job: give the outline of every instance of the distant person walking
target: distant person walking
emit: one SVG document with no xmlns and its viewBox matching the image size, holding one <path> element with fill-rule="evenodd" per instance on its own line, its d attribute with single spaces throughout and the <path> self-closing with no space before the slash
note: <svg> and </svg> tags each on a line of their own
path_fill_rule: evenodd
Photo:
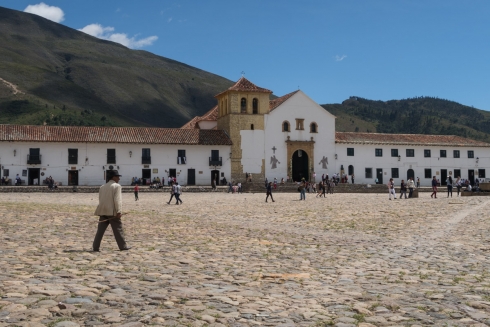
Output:
<svg viewBox="0 0 490 327">
<path fill-rule="evenodd" d="M 300 201 L 303 200 L 305 200 L 306 190 L 306 185 L 305 181 L 302 181 L 299 186 L 298 189 L 300 193 Z"/>
<path fill-rule="evenodd" d="M 170 192 L 171 196 L 168 202 L 166 203 L 169 204 L 170 204 L 175 195 L 175 184 L 173 181 L 171 184 L 171 190 Z"/>
<path fill-rule="evenodd" d="M 182 188 L 176 181 L 175 186 L 175 191 L 176 205 L 178 205 L 180 201 L 180 205 L 181 204 L 183 203 L 181 199 L 180 200 L 180 196 L 182 193 Z"/>
<path fill-rule="evenodd" d="M 413 190 L 415 186 L 415 185 L 414 181 L 412 177 L 410 177 L 408 181 L 409 194 L 409 198 L 412 198 L 413 196 Z"/>
<path fill-rule="evenodd" d="M 134 188 L 134 191 L 135 201 L 138 201 L 139 199 L 139 186 L 136 184 Z"/>
<path fill-rule="evenodd" d="M 400 198 L 401 200 L 404 195 L 405 199 L 407 199 L 407 193 L 406 195 L 407 190 L 407 186 L 405 182 L 404 181 L 404 180 L 401 181 L 400 194 Z"/>
<path fill-rule="evenodd" d="M 451 176 L 449 176 L 446 181 L 447 185 L 448 196 L 446 197 L 449 197 L 449 194 L 452 198 L 453 181 Z"/>
<path fill-rule="evenodd" d="M 273 203 L 274 202 L 275 202 L 272 195 L 272 182 L 269 182 L 266 188 L 266 194 L 267 194 L 265 202 L 268 202 L 269 195 L 270 197 Z"/>
<path fill-rule="evenodd" d="M 416 186 L 418 188 L 420 188 L 420 178 L 417 177 L 417 181 Z"/>
<path fill-rule="evenodd" d="M 389 200 L 391 200 L 391 196 L 393 195 L 394 199 L 396 199 L 396 195 L 395 190 L 393 178 L 390 178 L 389 183 L 388 181 L 387 185 L 389 192 Z"/>
<path fill-rule="evenodd" d="M 431 198 L 437 198 L 437 183 L 436 176 L 433 176 L 432 183 L 432 189 L 433 191 L 431 195 Z"/>
<path fill-rule="evenodd" d="M 460 176 L 458 176 L 456 182 L 455 182 L 457 190 L 457 196 L 460 196 L 460 192 L 462 187 L 461 182 L 461 180 Z"/>
</svg>

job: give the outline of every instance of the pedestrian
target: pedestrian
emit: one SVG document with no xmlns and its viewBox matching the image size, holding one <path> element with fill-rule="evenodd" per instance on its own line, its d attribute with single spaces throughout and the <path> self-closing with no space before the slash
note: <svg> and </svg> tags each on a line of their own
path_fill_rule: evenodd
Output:
<svg viewBox="0 0 490 327">
<path fill-rule="evenodd" d="M 319 182 L 318 184 L 317 193 L 316 197 L 320 197 L 319 196 L 321 197 L 323 189 L 323 182 Z"/>
<path fill-rule="evenodd" d="M 242 186 L 241 182 L 239 182 L 237 183 L 238 189 L 238 193 L 239 193 L 243 194 L 242 190 Z"/>
<path fill-rule="evenodd" d="M 404 181 L 404 180 L 401 181 L 400 194 L 400 199 L 402 199 L 403 194 L 405 198 L 406 200 L 407 198 L 407 193 L 406 195 L 407 190 L 407 186 Z"/>
<path fill-rule="evenodd" d="M 389 183 L 388 181 L 387 185 L 389 192 L 389 200 L 391 200 L 391 196 L 393 195 L 394 199 L 396 199 L 396 195 L 395 191 L 393 178 L 390 178 Z"/>
<path fill-rule="evenodd" d="M 122 187 L 118 183 L 120 179 L 120 176 L 117 170 L 112 170 L 108 172 L 109 181 L 100 187 L 99 192 L 99 203 L 94 214 L 94 215 L 99 216 L 99 221 L 97 231 L 94 239 L 92 248 L 94 252 L 100 252 L 100 244 L 104 235 L 105 231 L 110 224 L 118 246 L 121 251 L 130 249 L 125 240 L 124 235 L 124 231 L 121 219 L 122 215 Z"/>
<path fill-rule="evenodd" d="M 247 171 L 245 174 L 246 179 L 245 180 L 247 183 L 248 181 L 249 175 Z"/>
<path fill-rule="evenodd" d="M 181 192 L 182 194 L 182 189 L 180 185 L 176 182 L 175 185 L 175 193 L 176 203 L 174 204 L 178 205 L 180 201 L 180 205 L 181 204 L 183 203 L 181 199 L 180 198 Z"/>
<path fill-rule="evenodd" d="M 432 183 L 432 189 L 433 191 L 431 195 L 431 198 L 437 198 L 437 183 L 436 176 L 433 176 Z"/>
<path fill-rule="evenodd" d="M 172 181 L 171 186 L 170 192 L 171 196 L 168 202 L 166 203 L 170 205 L 170 203 L 175 195 L 175 183 L 173 182 Z"/>
<path fill-rule="evenodd" d="M 298 190 L 300 193 L 300 201 L 303 200 L 305 200 L 306 190 L 306 184 L 304 180 L 302 182 L 301 180 L 300 186 L 299 184 Z"/>
<path fill-rule="evenodd" d="M 353 185 L 354 183 L 354 181 L 355 177 L 353 173 L 351 176 L 351 181 Z"/>
<path fill-rule="evenodd" d="M 269 182 L 269 183 L 266 188 L 266 194 L 267 194 L 265 202 L 268 202 L 269 195 L 271 198 L 272 202 L 275 202 L 272 195 L 272 182 Z"/>
<path fill-rule="evenodd" d="M 462 188 L 461 180 L 460 176 L 458 176 L 456 182 L 455 182 L 457 190 L 457 196 L 460 196 L 461 186 Z"/>
<path fill-rule="evenodd" d="M 416 185 L 417 189 L 420 188 L 420 178 L 417 177 L 417 184 Z"/>
<path fill-rule="evenodd" d="M 413 177 L 410 177 L 408 181 L 409 194 L 409 198 L 412 198 L 413 196 L 413 191 L 415 184 L 413 180 Z"/>
<path fill-rule="evenodd" d="M 448 198 L 450 194 L 452 198 L 453 181 L 451 176 L 449 176 L 446 181 L 447 185 L 448 196 L 447 196 Z"/>
<path fill-rule="evenodd" d="M 274 190 L 278 189 L 277 188 L 277 179 L 278 178 L 274 177 L 274 184 L 273 182 Z"/>
<path fill-rule="evenodd" d="M 380 183 L 379 182 L 378 178 L 376 176 L 375 183 L 376 184 Z"/>
<path fill-rule="evenodd" d="M 135 201 L 138 201 L 139 199 L 139 186 L 136 184 L 134 188 L 134 191 Z"/>
</svg>

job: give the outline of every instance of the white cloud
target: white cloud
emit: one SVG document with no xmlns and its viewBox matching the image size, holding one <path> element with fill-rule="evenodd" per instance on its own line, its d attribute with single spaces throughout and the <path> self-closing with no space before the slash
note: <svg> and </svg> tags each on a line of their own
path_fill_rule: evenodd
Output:
<svg viewBox="0 0 490 327">
<path fill-rule="evenodd" d="M 173 17 L 169 17 L 171 18 L 168 18 L 167 22 L 170 23 L 173 19 Z"/>
<path fill-rule="evenodd" d="M 55 22 L 58 23 L 62 22 L 64 19 L 64 13 L 62 9 L 58 7 L 46 5 L 45 3 L 41 2 L 41 3 L 33 5 L 28 5 L 24 10 L 24 12 L 35 14 Z"/>
<path fill-rule="evenodd" d="M 341 55 L 343 56 L 336 55 L 335 58 L 336 61 L 340 61 L 344 60 L 347 56 L 345 55 Z"/>
<path fill-rule="evenodd" d="M 121 44 L 127 47 L 135 49 L 140 48 L 151 45 L 159 38 L 156 36 L 151 36 L 146 38 L 140 39 L 136 39 L 136 36 L 132 37 L 128 37 L 128 35 L 124 33 L 113 33 L 115 29 L 109 26 L 105 27 L 99 24 L 90 24 L 79 30 L 85 33 L 101 39 L 108 40 Z"/>
</svg>

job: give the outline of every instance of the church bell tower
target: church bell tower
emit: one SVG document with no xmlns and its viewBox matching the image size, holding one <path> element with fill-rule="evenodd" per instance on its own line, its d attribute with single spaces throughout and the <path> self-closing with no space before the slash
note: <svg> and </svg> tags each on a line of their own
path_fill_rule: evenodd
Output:
<svg viewBox="0 0 490 327">
<path fill-rule="evenodd" d="M 242 153 L 241 136 L 240 131 L 245 130 L 264 130 L 264 115 L 269 113 L 269 102 L 272 91 L 257 86 L 242 76 L 234 85 L 225 91 L 215 96 L 218 101 L 218 113 L 217 128 L 226 131 L 232 141 L 231 154 L 231 178 L 235 181 L 245 181 L 245 172 L 241 163 L 242 157 Z M 265 162 L 263 162 L 261 172 L 252 172 L 255 180 L 263 180 L 265 173 Z"/>
</svg>

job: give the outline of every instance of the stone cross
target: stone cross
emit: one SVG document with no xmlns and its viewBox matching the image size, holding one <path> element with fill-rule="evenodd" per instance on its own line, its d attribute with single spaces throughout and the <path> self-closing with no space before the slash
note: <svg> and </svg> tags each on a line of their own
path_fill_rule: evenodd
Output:
<svg viewBox="0 0 490 327">
<path fill-rule="evenodd" d="M 272 149 L 273 150 L 273 154 L 275 154 L 275 150 L 277 150 L 277 149 L 274 145 Z"/>
</svg>

